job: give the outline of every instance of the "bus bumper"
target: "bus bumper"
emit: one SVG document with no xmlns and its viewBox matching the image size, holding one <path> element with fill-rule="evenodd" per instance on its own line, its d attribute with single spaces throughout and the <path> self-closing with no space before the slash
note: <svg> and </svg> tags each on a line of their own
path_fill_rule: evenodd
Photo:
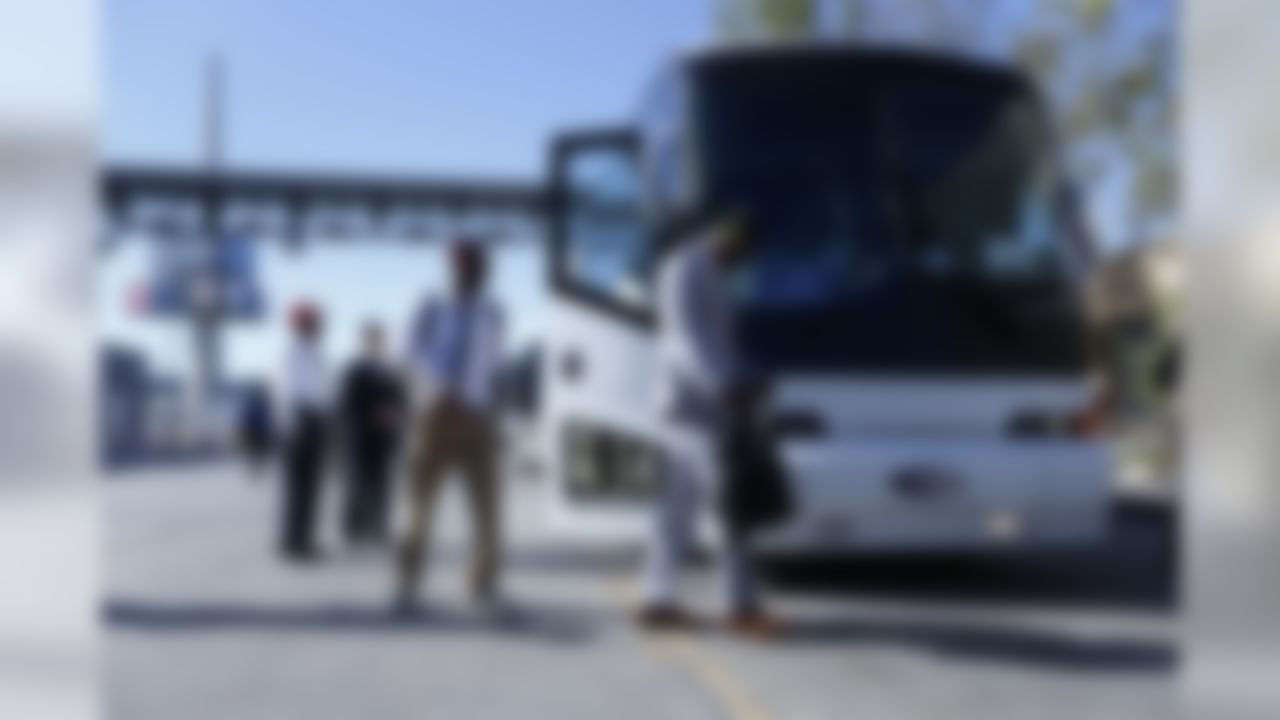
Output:
<svg viewBox="0 0 1280 720">
<path fill-rule="evenodd" d="M 1006 442 L 877 440 L 836 444 L 789 444 L 784 451 L 794 496 L 793 513 L 783 524 L 759 535 L 755 544 L 763 554 L 842 554 L 885 551 L 964 552 L 1043 546 L 1085 546 L 1102 541 L 1106 535 L 1110 511 L 1111 465 L 1109 450 L 1102 443 L 1073 441 Z"/>
</svg>

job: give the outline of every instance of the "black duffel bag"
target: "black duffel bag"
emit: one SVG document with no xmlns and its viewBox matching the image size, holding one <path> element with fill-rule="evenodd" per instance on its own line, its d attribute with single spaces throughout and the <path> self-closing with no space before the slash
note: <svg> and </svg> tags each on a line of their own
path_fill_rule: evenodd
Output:
<svg viewBox="0 0 1280 720">
<path fill-rule="evenodd" d="M 751 422 L 742 421 L 732 423 L 720 433 L 720 451 L 724 469 L 723 486 L 719 495 L 722 518 L 726 528 L 737 537 L 744 537 L 753 532 L 780 524 L 791 515 L 794 502 L 789 480 L 778 449 L 776 436 Z"/>
</svg>

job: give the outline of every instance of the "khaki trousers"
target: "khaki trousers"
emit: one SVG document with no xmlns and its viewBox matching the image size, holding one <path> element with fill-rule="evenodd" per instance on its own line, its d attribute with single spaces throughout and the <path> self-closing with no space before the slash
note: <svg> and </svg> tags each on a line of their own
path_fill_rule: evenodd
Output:
<svg viewBox="0 0 1280 720">
<path fill-rule="evenodd" d="M 493 420 L 489 413 L 469 409 L 455 402 L 441 401 L 430 406 L 417 423 L 414 449 L 410 457 L 411 503 L 409 524 L 399 552 L 398 564 L 401 593 L 411 596 L 416 593 L 430 552 L 431 526 L 435 505 L 441 489 L 451 470 L 459 470 L 471 515 L 473 543 L 469 576 L 470 588 L 477 597 L 487 597 L 495 591 L 496 576 L 501 562 L 500 536 L 501 490 L 498 478 L 497 446 Z"/>
</svg>

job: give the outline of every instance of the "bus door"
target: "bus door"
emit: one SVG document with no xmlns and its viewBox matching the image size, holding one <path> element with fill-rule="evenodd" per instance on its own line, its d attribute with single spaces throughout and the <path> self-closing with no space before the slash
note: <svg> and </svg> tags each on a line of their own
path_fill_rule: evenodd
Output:
<svg viewBox="0 0 1280 720">
<path fill-rule="evenodd" d="M 551 517 L 557 528 L 592 535 L 634 536 L 644 502 L 655 492 L 659 465 L 651 443 L 653 420 L 651 392 L 654 358 L 651 300 L 651 232 L 642 209 L 637 136 L 627 129 L 567 134 L 554 143 L 551 155 L 551 194 L 549 271 L 551 279 L 550 321 L 541 373 L 546 400 L 542 440 L 550 484 Z"/>
</svg>

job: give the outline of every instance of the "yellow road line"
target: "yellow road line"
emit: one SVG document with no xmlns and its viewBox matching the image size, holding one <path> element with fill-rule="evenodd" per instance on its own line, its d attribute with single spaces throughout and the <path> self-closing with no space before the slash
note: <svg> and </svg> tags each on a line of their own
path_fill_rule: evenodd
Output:
<svg viewBox="0 0 1280 720">
<path fill-rule="evenodd" d="M 770 714 L 758 704 L 738 679 L 712 656 L 700 650 L 695 643 L 687 638 L 674 636 L 660 639 L 656 644 L 670 657 L 682 664 L 725 709 L 729 716 L 735 720 L 771 720 Z"/>
<path fill-rule="evenodd" d="M 753 698 L 746 685 L 711 655 L 699 649 L 696 643 L 686 635 L 668 634 L 652 634 L 641 632 L 640 636 L 648 649 L 663 660 L 686 671 L 723 709 L 732 720 L 772 720 L 772 715 Z M 623 581 L 614 581 L 608 587 L 614 604 L 622 612 L 635 605 L 634 594 Z"/>
</svg>

